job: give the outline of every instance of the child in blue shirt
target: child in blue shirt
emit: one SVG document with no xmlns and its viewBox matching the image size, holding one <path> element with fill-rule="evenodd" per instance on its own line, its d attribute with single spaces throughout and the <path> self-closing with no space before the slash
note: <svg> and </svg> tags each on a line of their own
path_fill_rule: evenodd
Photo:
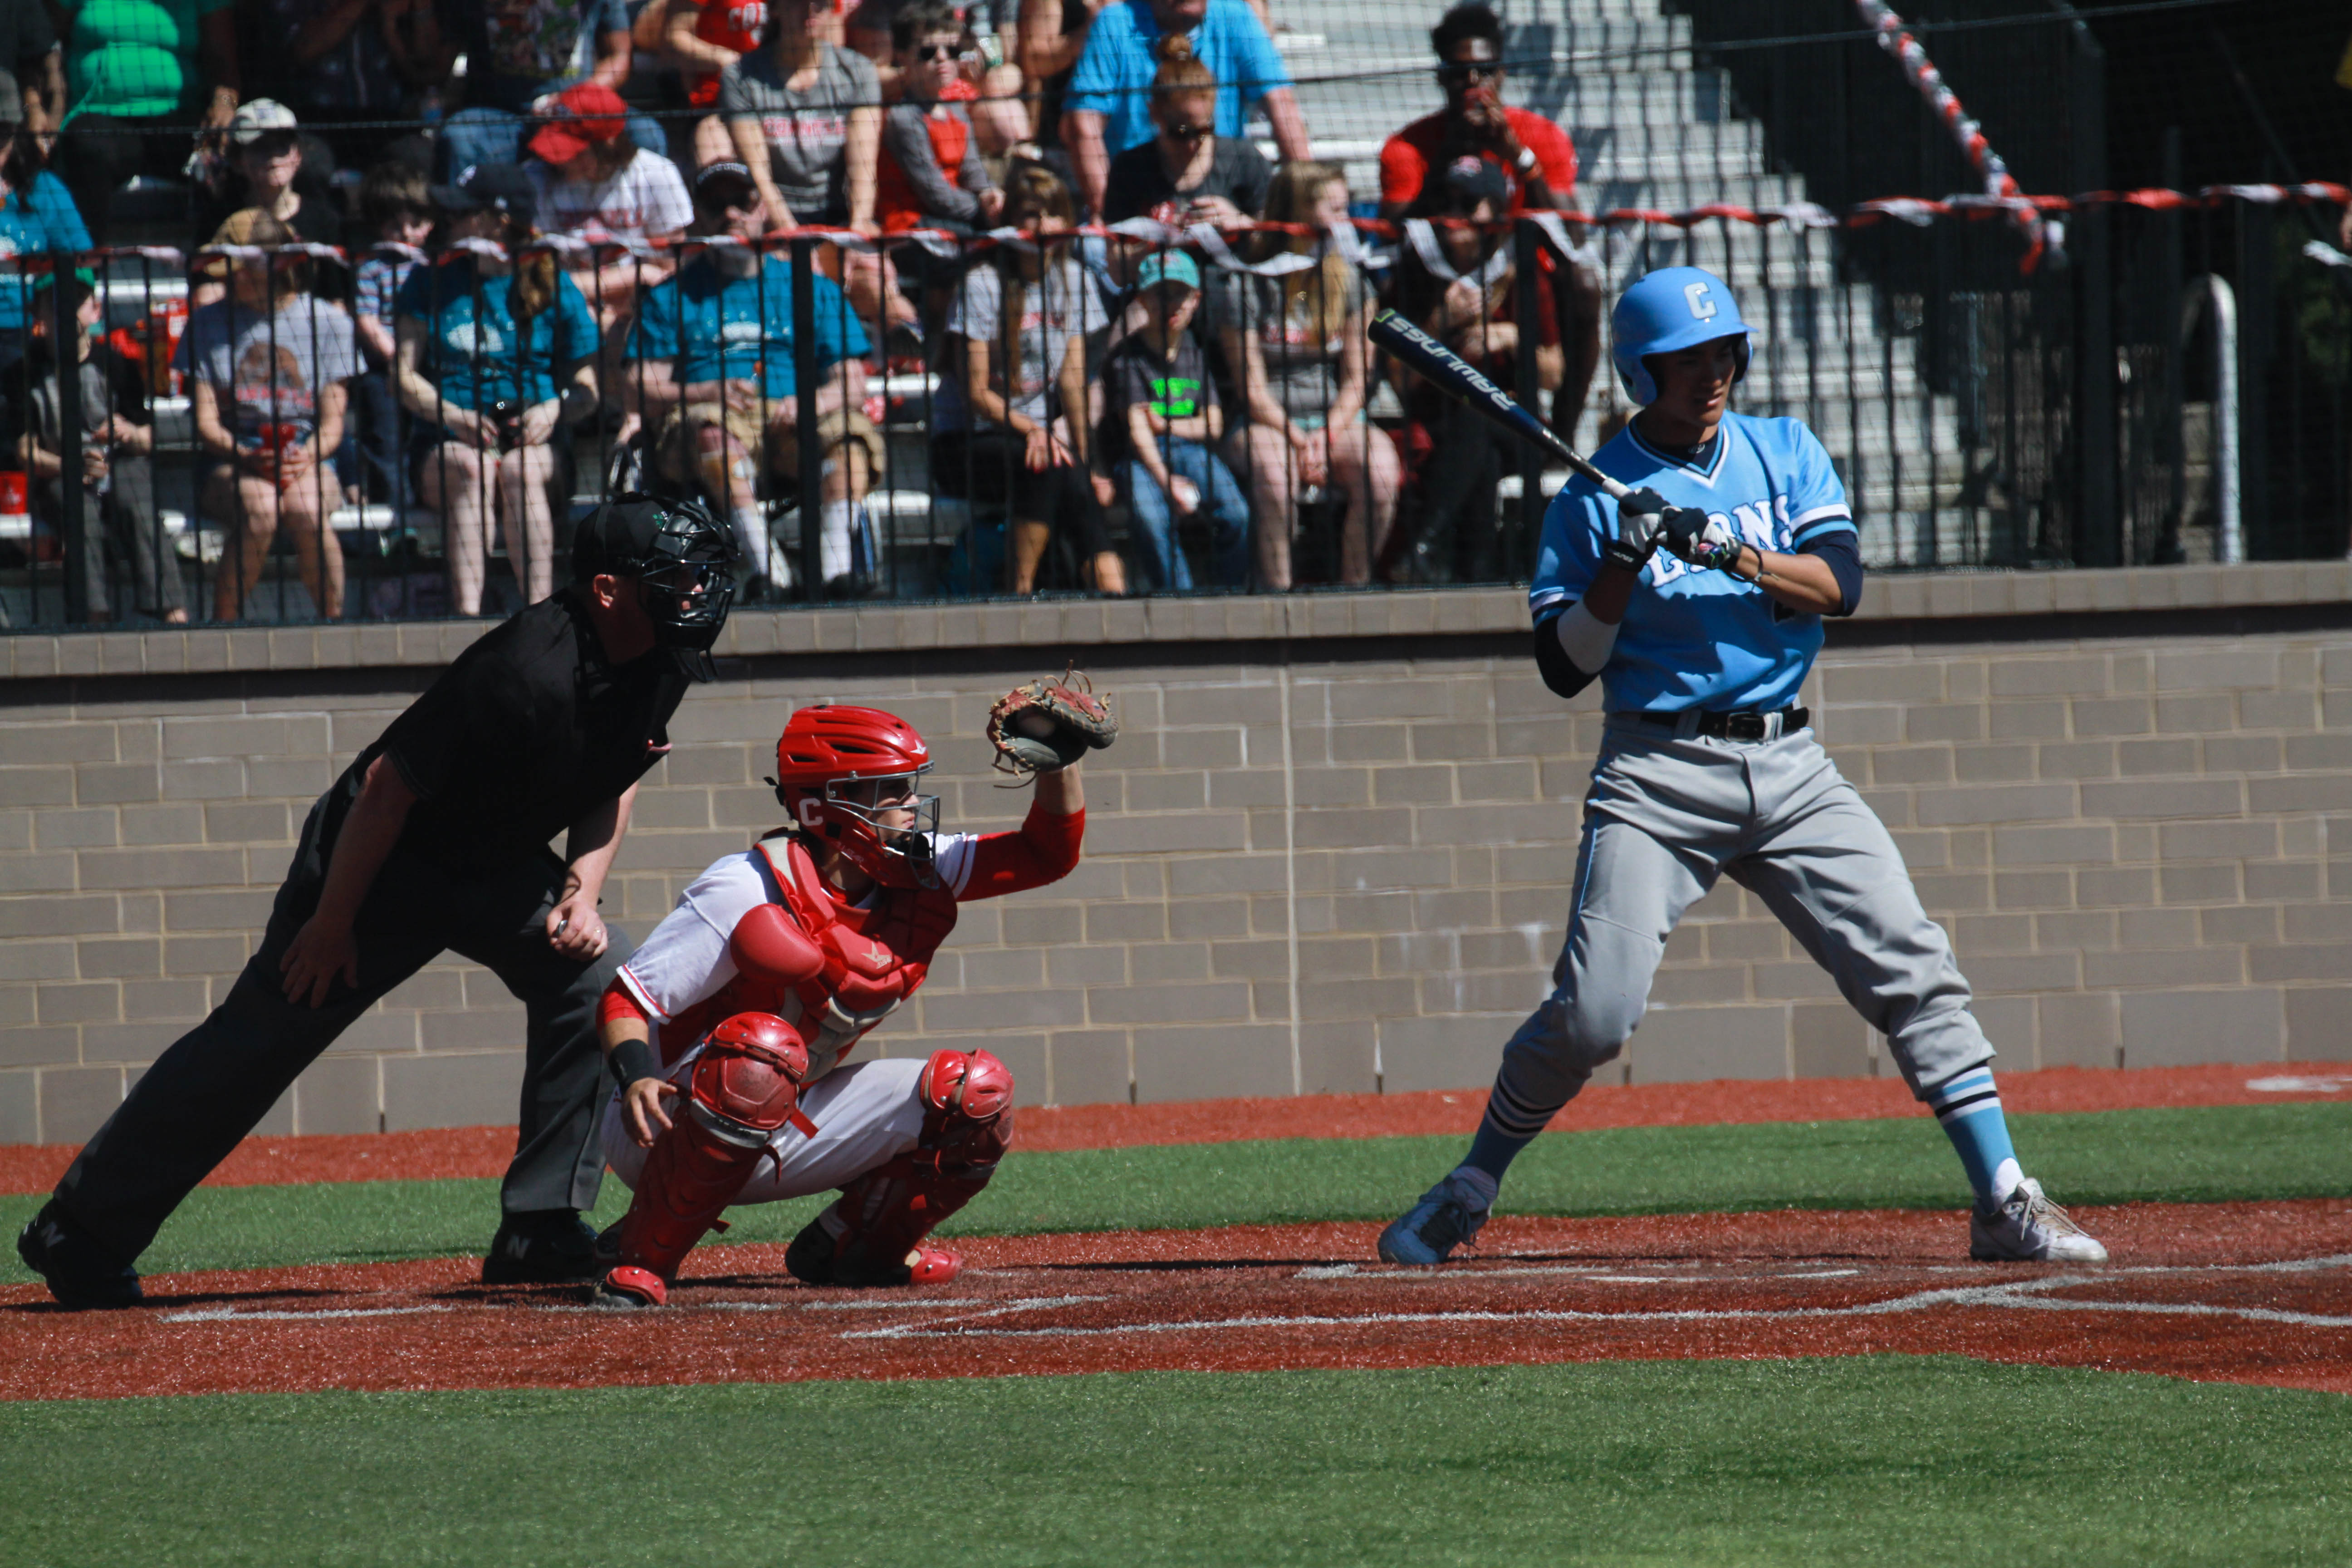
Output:
<svg viewBox="0 0 2352 1568">
<path fill-rule="evenodd" d="M 393 503 L 396 519 L 404 513 L 408 487 L 404 469 L 403 420 L 391 375 L 395 349 L 394 310 L 398 291 L 425 258 L 423 247 L 431 233 L 432 213 L 427 184 L 421 172 L 400 161 L 387 161 L 368 170 L 360 188 L 361 213 L 376 244 L 358 264 L 355 279 L 354 324 L 364 359 L 364 370 L 350 383 L 353 428 L 339 465 L 346 485 L 362 485 L 368 499 Z"/>
<path fill-rule="evenodd" d="M 1223 436 L 1222 408 L 1202 349 L 1187 331 L 1200 302 L 1200 273 L 1192 257 L 1177 250 L 1148 257 L 1138 273 L 1137 292 L 1147 310 L 1139 328 L 1114 350 L 1104 366 L 1103 379 L 1113 442 L 1123 440 L 1129 456 L 1121 469 L 1137 531 L 1146 547 L 1146 569 L 1160 587 L 1186 591 L 1195 584 L 1176 532 L 1177 519 L 1204 514 L 1211 528 L 1210 577 L 1213 586 L 1240 587 L 1247 574 L 1249 515 L 1246 499 L 1233 473 L 1211 447 Z"/>
</svg>

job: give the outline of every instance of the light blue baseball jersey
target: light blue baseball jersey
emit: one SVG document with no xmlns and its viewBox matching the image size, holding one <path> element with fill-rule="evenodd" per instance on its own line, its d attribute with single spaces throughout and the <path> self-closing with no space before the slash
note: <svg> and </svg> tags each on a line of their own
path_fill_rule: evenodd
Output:
<svg viewBox="0 0 2352 1568">
<path fill-rule="evenodd" d="M 1775 709 L 1790 705 L 1824 639 L 1820 617 L 1790 610 L 1759 589 L 1718 570 L 1694 568 L 1661 548 L 1644 569 L 1601 677 L 1608 710 Z M 1633 489 L 1653 488 L 1674 507 L 1696 507 L 1759 549 L 1791 553 L 1834 532 L 1855 532 L 1846 495 L 1824 447 L 1801 422 L 1725 414 L 1710 461 L 1702 468 L 1645 443 L 1631 424 L 1592 456 L 1595 467 Z M 1596 485 L 1580 476 L 1557 494 L 1546 514 L 1529 605 L 1538 620 L 1581 597 L 1603 563 L 1602 544 L 1616 534 L 1617 507 Z"/>
</svg>

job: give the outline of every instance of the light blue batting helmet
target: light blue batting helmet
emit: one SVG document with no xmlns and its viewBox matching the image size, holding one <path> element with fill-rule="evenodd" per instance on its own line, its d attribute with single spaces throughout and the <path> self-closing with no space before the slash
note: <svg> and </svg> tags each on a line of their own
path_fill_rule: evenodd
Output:
<svg viewBox="0 0 2352 1568">
<path fill-rule="evenodd" d="M 1676 351 L 1728 336 L 1739 338 L 1735 381 L 1746 375 L 1752 331 L 1741 319 L 1735 295 L 1721 279 L 1701 268 L 1675 267 L 1651 271 L 1626 289 L 1612 312 L 1612 363 L 1631 400 L 1643 406 L 1656 401 L 1659 389 L 1643 362 L 1646 356 Z"/>
</svg>

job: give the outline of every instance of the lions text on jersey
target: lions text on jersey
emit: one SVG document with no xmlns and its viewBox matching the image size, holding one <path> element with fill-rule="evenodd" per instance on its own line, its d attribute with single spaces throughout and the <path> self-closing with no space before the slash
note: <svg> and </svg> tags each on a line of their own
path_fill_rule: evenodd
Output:
<svg viewBox="0 0 2352 1568">
<path fill-rule="evenodd" d="M 1646 564 L 1601 678 L 1608 710 L 1775 709 L 1791 704 L 1822 642 L 1821 617 L 1790 610 L 1757 587 L 1717 570 L 1696 568 L 1662 550 Z M 1631 424 L 1593 456 L 1594 466 L 1634 489 L 1653 488 L 1672 506 L 1699 508 L 1758 549 L 1788 553 L 1854 526 L 1843 486 L 1822 445 L 1801 422 L 1726 414 L 1703 467 L 1651 446 Z M 1615 535 L 1617 506 L 1591 480 L 1578 477 L 1556 496 L 1546 515 L 1529 605 L 1539 622 L 1581 597 L 1601 567 L 1603 542 Z"/>
</svg>

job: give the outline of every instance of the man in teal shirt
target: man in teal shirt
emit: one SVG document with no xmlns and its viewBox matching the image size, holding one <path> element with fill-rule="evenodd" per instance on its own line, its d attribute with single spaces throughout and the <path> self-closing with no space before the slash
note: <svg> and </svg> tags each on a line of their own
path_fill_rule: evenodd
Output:
<svg viewBox="0 0 2352 1568">
<path fill-rule="evenodd" d="M 695 220 L 689 233 L 719 239 L 646 295 L 631 346 L 625 397 L 634 397 L 652 437 L 656 469 L 673 484 L 698 484 L 727 509 L 746 563 L 747 597 L 789 583 L 793 564 L 787 551 L 772 551 L 756 491 L 763 467 L 809 488 L 799 471 L 798 396 L 792 306 L 793 269 L 783 258 L 752 248 L 765 231 L 768 214 L 747 166 L 724 161 L 701 169 L 694 183 Z M 839 286 L 821 273 L 814 277 L 815 392 L 820 447 L 821 576 L 829 592 L 856 595 L 871 588 L 878 563 L 862 503 L 884 456 L 880 434 L 864 411 L 866 338 Z"/>
</svg>

